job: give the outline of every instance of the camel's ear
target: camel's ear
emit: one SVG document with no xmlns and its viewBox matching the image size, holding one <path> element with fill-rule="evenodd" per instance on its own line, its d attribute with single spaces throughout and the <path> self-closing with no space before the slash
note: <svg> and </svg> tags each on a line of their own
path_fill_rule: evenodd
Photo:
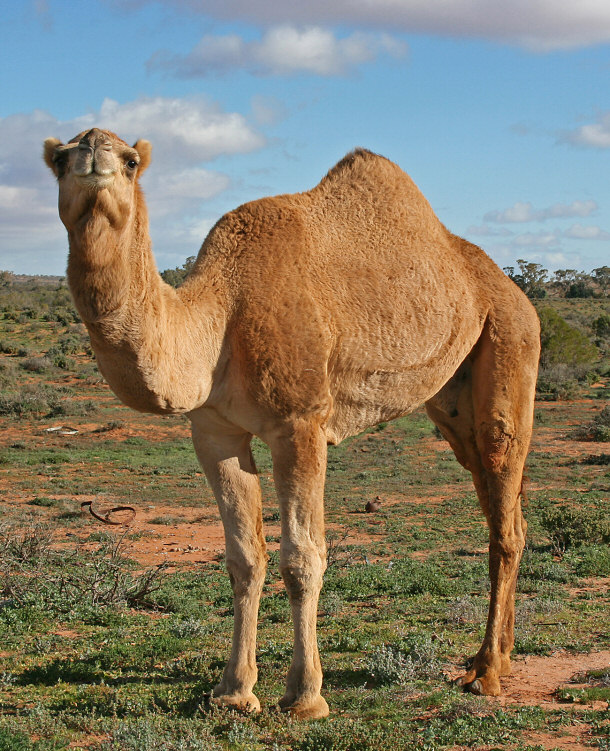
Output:
<svg viewBox="0 0 610 751">
<path fill-rule="evenodd" d="M 138 169 L 139 174 L 143 173 L 147 168 L 151 161 L 152 146 L 150 142 L 141 138 L 134 144 L 133 148 L 137 151 L 140 158 L 140 163 Z"/>
<path fill-rule="evenodd" d="M 63 145 L 59 139 L 55 138 L 48 138 L 44 141 L 43 158 L 46 163 L 56 176 L 58 176 L 58 167 L 56 161 L 57 148 Z"/>
</svg>

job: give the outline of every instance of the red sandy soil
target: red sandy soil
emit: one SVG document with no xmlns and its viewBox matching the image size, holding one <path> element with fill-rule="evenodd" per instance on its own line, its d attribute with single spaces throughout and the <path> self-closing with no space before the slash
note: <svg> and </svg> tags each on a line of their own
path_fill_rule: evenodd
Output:
<svg viewBox="0 0 610 751">
<path fill-rule="evenodd" d="M 578 688 L 580 684 L 573 682 L 574 677 L 590 670 L 601 669 L 610 667 L 610 651 L 601 651 L 587 654 L 571 654 L 560 652 L 547 657 L 533 656 L 513 659 L 511 676 L 501 679 L 503 695 L 499 697 L 488 697 L 487 701 L 493 706 L 504 707 L 509 705 L 541 707 L 546 710 L 564 710 L 575 714 L 586 710 L 608 710 L 608 701 L 594 701 L 586 704 L 561 701 L 557 698 L 557 691 L 568 684 L 572 688 Z M 570 725 L 562 726 L 555 731 L 531 731 L 524 734 L 519 745 L 509 747 L 517 749 L 524 745 L 541 746 L 546 749 L 564 749 L 568 751 L 590 751 L 594 747 L 587 743 L 587 735 L 590 728 L 584 721 L 573 721 Z M 456 668 L 449 677 L 456 678 L 460 675 L 461 671 Z M 456 747 L 451 751 L 461 751 L 463 747 Z"/>
<path fill-rule="evenodd" d="M 217 509 L 208 507 L 204 509 L 170 506 L 139 506 L 135 520 L 129 527 L 129 533 L 141 533 L 134 539 L 126 539 L 126 554 L 147 567 L 167 563 L 172 568 L 197 567 L 215 560 L 222 560 L 224 553 L 224 534 Z M 513 675 L 502 680 L 503 696 L 488 700 L 497 706 L 516 705 L 540 706 L 550 710 L 559 709 L 576 712 L 583 709 L 608 709 L 608 702 L 596 702 L 586 705 L 562 702 L 557 699 L 557 690 L 571 681 L 573 677 L 588 670 L 610 666 L 610 650 L 582 655 L 558 653 L 549 657 L 530 656 L 513 660 Z M 562 439 L 559 449 L 557 428 L 536 425 L 532 447 L 539 451 L 555 451 L 561 459 L 592 454 L 610 453 L 610 443 L 596 443 Z M 593 747 L 587 744 L 588 726 L 584 723 L 573 723 L 554 732 L 531 732 L 523 739 L 523 743 L 550 749 L 565 749 L 571 751 L 587 751 Z M 166 440 L 185 435 L 185 424 L 161 420 L 155 432 L 155 440 Z M 466 484 L 458 483 L 453 487 L 439 487 L 439 493 L 409 502 L 417 504 L 437 505 L 447 498 L 464 490 Z M 4 425 L 3 443 L 21 440 L 28 434 L 40 434 L 40 426 L 21 424 L 17 430 Z M 600 400 L 587 399 L 576 404 L 574 424 L 582 424 L 599 409 Z M 111 431 L 113 441 L 137 435 L 151 435 L 148 429 L 131 423 L 118 426 Z M 5 491 L 5 504 L 21 505 L 30 500 L 17 493 L 11 493 L 5 476 L 0 471 L 0 489 Z M 278 523 L 265 523 L 268 550 L 277 550 L 280 528 Z M 78 424 L 79 436 L 96 440 L 98 424 Z M 424 440 L 424 449 L 447 452 L 447 444 L 431 438 Z M 543 402 L 537 404 L 537 410 L 543 412 L 566 407 L 562 402 Z M 356 544 L 370 541 L 370 536 L 354 533 L 341 544 Z M 87 537 L 92 529 L 121 531 L 118 527 L 106 527 L 91 519 L 94 526 L 77 535 Z M 387 508 L 404 500 L 382 495 L 382 507 Z M 74 502 L 96 500 L 91 497 L 64 496 Z M 167 517 L 169 524 L 151 524 L 152 519 Z M 110 502 L 101 501 L 100 511 L 104 513 L 112 506 Z M 595 467 L 591 467 L 591 472 L 601 471 Z"/>
</svg>

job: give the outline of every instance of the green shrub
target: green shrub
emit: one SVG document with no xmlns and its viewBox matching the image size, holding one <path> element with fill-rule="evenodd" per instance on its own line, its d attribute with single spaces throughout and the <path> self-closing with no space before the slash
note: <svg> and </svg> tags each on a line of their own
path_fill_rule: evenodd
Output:
<svg viewBox="0 0 610 751">
<path fill-rule="evenodd" d="M 0 387 L 5 388 L 14 385 L 17 377 L 17 369 L 14 361 L 8 358 L 0 358 Z"/>
<path fill-rule="evenodd" d="M 548 307 L 543 307 L 538 312 L 541 325 L 541 366 L 545 367 L 561 363 L 568 363 L 572 365 L 592 366 L 598 358 L 597 348 L 586 336 L 577 329 L 571 326 L 554 310 Z"/>
<path fill-rule="evenodd" d="M 610 576 L 610 548 L 604 545 L 586 545 L 571 551 L 567 557 L 569 563 L 573 568 L 577 575 L 585 577 L 606 577 Z"/>
<path fill-rule="evenodd" d="M 10 600 L 11 605 L 0 611 L 0 618 L 5 619 L 15 613 L 22 621 L 31 612 L 62 614 L 73 613 L 77 610 L 84 614 L 100 608 L 116 608 L 122 606 L 149 606 L 149 596 L 160 586 L 165 568 L 163 564 L 142 573 L 132 572 L 130 563 L 124 556 L 124 540 L 107 537 L 95 550 L 83 550 L 79 547 L 58 550 L 52 547 L 52 535 L 44 526 L 32 525 L 24 530 L 14 526 L 0 527 L 0 589 L 4 597 Z"/>
<path fill-rule="evenodd" d="M 0 729 L 0 751 L 33 751 L 39 747 L 38 744 L 34 745 L 28 736 L 21 732 L 5 729 Z"/>
<path fill-rule="evenodd" d="M 592 327 L 595 335 L 601 339 L 606 338 L 610 338 L 610 315 L 602 314 L 596 319 L 592 322 Z"/>
<path fill-rule="evenodd" d="M 590 544 L 610 542 L 610 516 L 565 505 L 546 509 L 542 516 L 541 523 L 547 533 L 552 544 L 556 551 L 561 553 L 572 547 Z"/>
<path fill-rule="evenodd" d="M 308 731 L 307 735 L 295 749 L 299 751 L 369 751 L 391 747 L 403 749 L 406 747 L 402 743 L 398 745 L 390 726 L 380 727 L 361 720 L 338 718 L 331 723 L 325 722 L 314 724 Z"/>
<path fill-rule="evenodd" d="M 147 718 L 127 719 L 116 726 L 111 735 L 111 740 L 104 742 L 100 748 L 104 751 L 220 751 L 224 747 L 204 728 L 200 728 L 195 732 L 187 726 L 176 728 L 176 734 L 163 728 L 159 723 Z"/>
<path fill-rule="evenodd" d="M 201 619 L 191 617 L 173 621 L 169 626 L 169 630 L 171 635 L 177 638 L 184 639 L 188 639 L 205 634 L 208 630 L 205 623 Z"/>
<path fill-rule="evenodd" d="M 438 657 L 438 645 L 427 636 L 415 635 L 402 640 L 398 644 L 390 645 L 383 644 L 372 654 L 367 663 L 366 670 L 371 681 L 378 685 L 389 685 L 396 684 L 404 686 L 417 680 L 424 680 L 440 675 L 441 669 L 441 664 Z"/>
<path fill-rule="evenodd" d="M 569 434 L 569 437 L 579 440 L 587 441 L 606 442 L 610 441 L 610 405 L 607 405 L 594 417 L 593 421 L 576 429 Z"/>
<path fill-rule="evenodd" d="M 53 407 L 59 403 L 60 397 L 59 393 L 51 387 L 32 384 L 27 384 L 17 391 L 0 394 L 0 415 L 6 415 L 20 417 L 25 415 L 36 414 L 44 415 L 48 413 Z"/>
<path fill-rule="evenodd" d="M 579 380 L 583 378 L 588 369 L 581 366 L 576 366 L 565 363 L 556 363 L 556 364 L 540 367 L 538 377 L 537 386 L 538 398 L 551 401 L 558 400 L 568 400 L 574 398 L 578 392 L 579 386 Z"/>
<path fill-rule="evenodd" d="M 46 357 L 28 357 L 21 363 L 21 367 L 25 370 L 31 372 L 43 372 L 47 370 L 51 367 L 51 360 Z"/>
<path fill-rule="evenodd" d="M 4 340 L 0 340 L 0 353 L 11 355 L 17 354 L 19 348 L 17 344 Z"/>
</svg>

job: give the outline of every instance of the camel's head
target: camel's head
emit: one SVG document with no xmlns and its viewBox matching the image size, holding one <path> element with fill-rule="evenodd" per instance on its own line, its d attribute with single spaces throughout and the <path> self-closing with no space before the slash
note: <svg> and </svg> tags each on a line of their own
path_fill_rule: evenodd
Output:
<svg viewBox="0 0 610 751">
<path fill-rule="evenodd" d="M 132 147 L 111 132 L 94 128 L 76 136 L 64 146 L 58 139 L 50 138 L 44 142 L 44 160 L 58 178 L 59 188 L 59 206 L 60 216 L 66 228 L 70 230 L 85 216 L 91 214 L 94 206 L 105 215 L 113 226 L 122 226 L 130 215 L 137 189 L 138 177 L 150 163 L 151 146 L 148 141 L 140 140 Z"/>
</svg>

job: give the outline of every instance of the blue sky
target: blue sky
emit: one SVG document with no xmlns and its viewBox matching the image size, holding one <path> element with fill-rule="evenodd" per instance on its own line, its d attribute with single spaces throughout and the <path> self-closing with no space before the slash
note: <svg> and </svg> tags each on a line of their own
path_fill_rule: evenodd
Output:
<svg viewBox="0 0 610 751">
<path fill-rule="evenodd" d="M 66 141 L 88 126 L 106 127 L 132 143 L 142 136 L 153 142 L 153 164 L 142 179 L 150 208 L 153 245 L 160 269 L 177 266 L 198 250 L 207 231 L 224 212 L 250 199 L 311 188 L 348 150 L 360 145 L 388 156 L 412 176 L 448 228 L 485 248 L 500 266 L 513 265 L 518 257 L 536 261 L 549 269 L 572 268 L 587 270 L 610 264 L 610 3 L 606 0 L 329 0 L 156 0 L 26 0 L 8 0 L 0 30 L 1 91 L 0 104 L 0 268 L 22 273 L 64 274 L 68 241 L 57 216 L 55 180 L 40 159 L 42 139 L 52 135 Z"/>
</svg>

